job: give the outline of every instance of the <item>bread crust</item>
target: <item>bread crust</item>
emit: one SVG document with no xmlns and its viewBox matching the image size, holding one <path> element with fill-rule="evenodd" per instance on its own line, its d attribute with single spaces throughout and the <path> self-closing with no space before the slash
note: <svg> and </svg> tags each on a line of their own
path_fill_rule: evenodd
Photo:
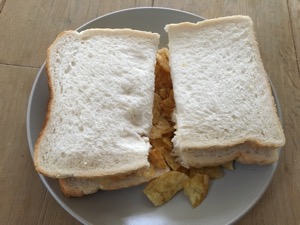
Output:
<svg viewBox="0 0 300 225">
<path fill-rule="evenodd" d="M 171 170 L 167 167 L 162 169 L 151 166 L 149 169 L 144 171 L 145 172 L 138 171 L 128 174 L 117 176 L 109 176 L 105 178 L 82 179 L 76 178 L 71 178 L 59 179 L 59 183 L 63 194 L 67 197 L 81 197 L 85 195 L 92 194 L 100 190 L 115 190 L 139 185 L 149 181 Z"/>
<path fill-rule="evenodd" d="M 69 32 L 71 31 L 64 31 L 60 33 L 52 44 L 52 45 L 49 46 L 46 53 L 46 64 L 45 64 L 47 79 L 48 82 L 49 96 L 45 118 L 43 125 L 36 142 L 34 148 L 34 161 L 35 169 L 45 176 L 48 176 L 48 173 L 44 172 L 37 162 L 38 162 L 39 146 L 41 141 L 45 134 L 45 130 L 49 122 L 50 116 L 51 116 L 53 97 L 53 88 L 52 90 L 53 83 L 52 78 L 51 78 L 49 69 L 50 65 L 49 66 L 50 60 L 50 53 L 51 49 L 58 41 L 61 36 L 63 36 Z"/>
<path fill-rule="evenodd" d="M 265 165 L 273 163 L 277 161 L 279 157 L 279 148 L 266 147 L 262 147 L 256 146 L 252 143 L 245 143 L 233 146 L 228 146 L 224 148 L 218 148 L 198 149 L 196 148 L 192 149 L 188 149 L 189 151 L 182 152 L 178 151 L 182 154 L 177 154 L 178 158 L 176 159 L 185 167 L 200 167 L 221 165 L 227 162 L 234 161 L 234 160 L 244 164 L 252 164 Z M 175 152 L 176 155 L 176 149 Z"/>
<path fill-rule="evenodd" d="M 159 38 L 159 34 L 129 29 L 89 29 L 79 33 L 76 31 L 70 30 L 61 32 L 47 50 L 46 57 L 46 73 L 48 82 L 49 94 L 49 98 L 44 122 L 41 130 L 39 134 L 36 142 L 34 146 L 34 165 L 36 170 L 43 175 L 54 178 L 62 178 L 75 176 L 79 178 L 89 178 L 93 177 L 97 178 L 102 177 L 108 177 L 112 174 L 100 173 L 87 175 L 77 174 L 67 174 L 63 175 L 55 173 L 52 173 L 44 169 L 39 163 L 38 154 L 39 156 L 40 145 L 42 140 L 46 134 L 46 130 L 49 125 L 51 119 L 51 115 L 53 110 L 54 92 L 53 87 L 53 82 L 50 67 L 51 56 L 51 52 L 63 36 L 70 35 L 78 35 L 79 38 L 87 38 L 90 36 L 101 34 L 114 35 L 132 35 L 133 33 L 137 36 L 143 38 Z M 138 167 L 126 169 L 120 172 L 116 172 L 113 176 L 123 176 L 138 171 L 142 172 L 148 169 L 150 165 L 149 163 L 146 165 L 139 165 Z"/>
<path fill-rule="evenodd" d="M 269 164 L 278 160 L 278 148 L 284 146 L 285 142 L 284 133 L 279 119 L 277 110 L 270 83 L 269 78 L 264 68 L 255 35 L 251 18 L 247 16 L 238 15 L 232 16 L 206 20 L 195 23 L 184 22 L 177 24 L 170 24 L 165 27 L 165 29 L 169 34 L 169 38 L 174 36 L 178 37 L 177 42 L 181 40 L 179 35 L 191 32 L 191 36 L 195 32 L 205 28 L 212 29 L 216 26 L 221 27 L 229 22 L 233 24 L 243 22 L 250 26 L 248 39 L 254 54 L 254 60 L 257 64 L 257 73 L 262 75 L 261 77 L 264 81 L 266 94 L 268 103 L 271 103 L 270 111 L 274 117 L 274 130 L 277 130 L 278 135 L 276 139 L 272 138 L 273 139 L 260 139 L 252 135 L 248 135 L 241 137 L 237 136 L 219 141 L 219 139 L 213 140 L 204 140 L 199 141 L 196 134 L 195 135 L 186 133 L 178 138 L 175 131 L 175 138 L 173 139 L 175 155 L 178 157 L 178 161 L 187 167 L 192 166 L 197 167 L 217 165 L 225 163 L 229 161 L 236 160 L 243 163 L 250 164 Z M 175 102 L 176 102 L 176 86 L 173 82 Z M 232 149 L 230 153 L 226 153 L 228 149 Z M 170 51 L 170 56 L 172 59 L 172 51 Z M 185 155 L 189 155 L 188 159 L 184 156 Z M 170 64 L 172 74 L 172 64 Z M 184 45 L 185 48 L 190 45 Z M 169 43 L 170 49 L 172 44 Z M 176 113 L 175 115 L 175 123 L 176 121 Z M 178 77 L 182 75 L 177 74 Z M 215 155 L 212 155 L 213 151 Z M 178 61 L 179 57 L 176 58 Z M 205 46 L 200 47 L 205 48 Z"/>
</svg>

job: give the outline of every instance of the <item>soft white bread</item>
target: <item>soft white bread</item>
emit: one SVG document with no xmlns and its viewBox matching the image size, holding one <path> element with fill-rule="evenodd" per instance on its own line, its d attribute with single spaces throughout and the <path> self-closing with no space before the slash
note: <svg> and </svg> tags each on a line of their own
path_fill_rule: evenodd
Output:
<svg viewBox="0 0 300 225">
<path fill-rule="evenodd" d="M 182 165 L 186 167 L 192 166 L 197 167 L 219 164 L 235 159 L 239 162 L 265 164 L 272 163 L 278 159 L 278 148 L 284 145 L 285 138 L 276 110 L 267 74 L 264 69 L 256 41 L 252 21 L 248 16 L 233 16 L 202 21 L 195 24 L 191 23 L 170 24 L 165 27 L 169 37 L 169 56 L 176 106 L 174 117 L 176 124 L 176 131 L 173 139 L 174 153 Z"/>
<path fill-rule="evenodd" d="M 142 184 L 151 180 L 169 171 L 169 167 L 163 168 L 156 168 L 151 165 L 149 169 L 145 171 L 139 171 L 121 176 L 112 176 L 108 177 L 87 179 L 73 178 L 69 178 L 59 179 L 59 182 L 61 189 L 65 196 L 70 197 L 79 197 L 97 192 L 99 190 L 113 190 L 130 187 Z"/>
<path fill-rule="evenodd" d="M 34 149 L 34 161 L 37 171 L 47 176 L 56 178 L 77 177 L 86 178 L 110 176 L 130 173 L 149 168 L 148 153 L 150 149 L 149 134 L 152 124 L 152 114 L 154 83 L 154 71 L 159 40 L 159 34 L 128 29 L 89 29 L 79 33 L 75 31 L 67 31 L 60 34 L 48 50 L 46 64 L 50 94 L 50 99 L 44 127 L 40 134 Z"/>
</svg>

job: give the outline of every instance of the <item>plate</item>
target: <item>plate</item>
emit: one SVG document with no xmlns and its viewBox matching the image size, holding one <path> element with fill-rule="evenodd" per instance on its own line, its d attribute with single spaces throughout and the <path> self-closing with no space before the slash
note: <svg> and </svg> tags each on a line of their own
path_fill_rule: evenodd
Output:
<svg viewBox="0 0 300 225">
<path fill-rule="evenodd" d="M 236 221 L 244 215 L 259 199 L 263 194 L 268 186 L 273 176 L 277 163 L 267 166 L 245 165 L 237 164 L 235 171 L 226 171 L 225 177 L 212 182 L 208 195 L 202 204 L 193 210 L 187 197 L 181 192 L 165 205 L 157 208 L 153 206 L 143 193 L 144 185 L 115 191 L 100 191 L 95 194 L 80 198 L 66 198 L 61 192 L 57 181 L 40 175 L 42 181 L 50 193 L 62 207 L 80 222 L 86 224 L 120 224 L 133 225 L 137 224 L 154 225 L 171 224 L 182 225 L 203 224 L 207 225 L 224 224 L 230 224 Z M 204 19 L 199 16 L 177 10 L 162 8 L 154 8 L 136 8 L 119 11 L 100 17 L 85 24 L 77 29 L 80 31 L 90 28 L 128 28 L 156 32 L 161 34 L 160 47 L 167 47 L 167 35 L 164 29 L 165 24 L 187 21 L 196 22 Z M 33 155 L 33 148 L 43 124 L 46 113 L 47 105 L 49 94 L 45 69 L 45 63 L 41 68 L 38 73 L 32 89 L 28 105 L 27 114 L 27 129 L 28 141 L 31 155 Z M 274 95 L 280 118 L 281 116 L 278 99 L 272 86 Z"/>
</svg>

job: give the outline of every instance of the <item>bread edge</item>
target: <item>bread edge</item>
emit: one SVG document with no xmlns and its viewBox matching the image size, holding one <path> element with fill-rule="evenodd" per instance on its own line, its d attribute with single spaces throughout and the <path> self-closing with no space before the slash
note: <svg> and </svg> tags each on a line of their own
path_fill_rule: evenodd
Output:
<svg viewBox="0 0 300 225">
<path fill-rule="evenodd" d="M 154 171 L 150 174 L 151 166 L 150 169 L 144 173 L 137 172 L 132 174 L 130 174 L 123 176 L 113 176 L 106 178 L 102 179 L 102 178 L 98 179 L 96 178 L 88 179 L 87 182 L 93 182 L 94 187 L 88 191 L 83 188 L 75 188 L 70 185 L 69 186 L 69 182 L 73 182 L 69 179 L 81 179 L 79 178 L 71 178 L 59 179 L 60 187 L 63 193 L 67 197 L 81 197 L 85 195 L 89 195 L 97 192 L 100 190 L 110 191 L 111 190 L 115 190 L 132 187 L 140 185 L 149 181 L 161 175 L 170 171 L 169 167 L 162 169 L 158 168 L 154 168 Z M 85 182 L 82 179 L 81 182 Z"/>
<path fill-rule="evenodd" d="M 269 143 L 262 142 L 253 138 L 248 138 L 236 140 L 235 142 L 230 143 L 227 145 L 223 145 L 203 146 L 203 148 L 218 147 L 225 147 L 232 146 L 240 144 L 247 142 L 251 142 L 255 145 L 262 147 L 279 148 L 284 146 L 286 141 L 282 125 L 279 119 L 278 112 L 272 92 L 271 84 L 270 83 L 270 79 L 264 67 L 261 56 L 258 43 L 256 39 L 255 32 L 252 19 L 248 16 L 242 15 L 232 15 L 234 16 L 229 16 L 210 19 L 205 20 L 197 22 L 198 23 L 185 22 L 174 24 L 169 24 L 165 26 L 165 29 L 168 33 L 169 29 L 173 29 L 192 28 L 197 27 L 199 28 L 209 26 L 213 24 L 220 23 L 225 23 L 229 21 L 227 20 L 234 22 L 244 20 L 248 22 L 251 27 L 250 36 L 251 34 L 251 39 L 253 46 L 253 50 L 255 54 L 257 63 L 258 63 L 259 70 L 265 80 L 267 87 L 266 92 L 267 90 L 269 97 L 270 95 L 270 100 L 272 104 L 272 109 L 273 113 L 277 116 L 275 117 L 276 121 L 275 122 L 281 136 L 282 142 L 276 145 Z M 191 146 L 191 148 L 197 148 L 197 146 Z"/>
<path fill-rule="evenodd" d="M 59 33 L 54 41 L 48 48 L 46 52 L 46 62 L 45 64 L 47 80 L 48 80 L 49 96 L 45 118 L 43 123 L 42 128 L 39 134 L 36 142 L 34 146 L 34 152 L 33 156 L 34 166 L 37 172 L 45 176 L 53 178 L 63 178 L 54 173 L 50 173 L 42 168 L 39 163 L 38 157 L 39 151 L 39 146 L 42 139 L 45 135 L 45 131 L 49 123 L 51 115 L 54 95 L 52 86 L 53 82 L 50 73 L 50 53 L 53 47 L 59 42 L 60 38 L 69 34 L 74 34 L 78 35 L 87 36 L 94 34 L 97 34 L 104 31 L 110 33 L 120 33 L 124 34 L 124 32 L 131 32 L 141 37 L 147 38 L 157 38 L 159 42 L 160 34 L 146 31 L 135 30 L 128 28 L 111 29 L 109 28 L 92 28 L 90 29 L 84 30 L 80 32 L 73 30 L 69 30 L 63 31 Z M 114 175 L 118 176 L 122 176 L 137 171 L 143 171 L 148 169 L 150 164 L 146 165 L 137 169 L 125 171 L 115 174 Z M 79 174 L 75 176 L 81 178 L 89 178 L 93 177 L 95 178 L 111 176 L 104 174 L 94 174 L 90 176 L 83 176 Z M 74 177 L 73 175 L 68 177 Z"/>
</svg>

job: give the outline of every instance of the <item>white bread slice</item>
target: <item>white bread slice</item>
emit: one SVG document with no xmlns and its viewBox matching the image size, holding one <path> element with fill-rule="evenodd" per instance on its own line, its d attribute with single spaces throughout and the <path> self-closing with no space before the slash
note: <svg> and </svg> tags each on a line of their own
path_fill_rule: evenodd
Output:
<svg viewBox="0 0 300 225">
<path fill-rule="evenodd" d="M 83 179 L 79 178 L 69 178 L 59 179 L 59 182 L 61 189 L 65 196 L 70 197 L 81 197 L 85 195 L 92 194 L 100 190 L 115 190 L 129 187 L 136 186 L 149 181 L 169 171 L 169 167 L 163 168 L 156 168 L 151 165 L 149 169 L 145 171 L 139 171 L 122 176 L 112 176 L 100 178 Z"/>
<path fill-rule="evenodd" d="M 40 134 L 34 149 L 34 161 L 37 171 L 47 176 L 57 178 L 76 177 L 91 178 L 125 174 L 149 168 L 148 153 L 150 149 L 149 134 L 152 124 L 152 114 L 154 83 L 154 71 L 159 40 L 159 34 L 128 29 L 89 29 L 79 33 L 75 31 L 67 31 L 60 34 L 48 50 L 46 64 L 50 94 L 50 99 L 44 127 Z"/>
<path fill-rule="evenodd" d="M 173 139 L 174 153 L 182 165 L 186 167 L 192 166 L 197 167 L 221 164 L 235 159 L 244 163 L 268 164 L 278 160 L 278 148 L 285 144 L 285 138 L 276 110 L 267 74 L 264 69 L 256 41 L 252 21 L 248 16 L 232 16 L 208 20 L 194 24 L 190 23 L 171 24 L 166 26 L 169 38 L 169 56 L 176 106 L 174 117 L 176 124 L 176 131 Z"/>
</svg>

